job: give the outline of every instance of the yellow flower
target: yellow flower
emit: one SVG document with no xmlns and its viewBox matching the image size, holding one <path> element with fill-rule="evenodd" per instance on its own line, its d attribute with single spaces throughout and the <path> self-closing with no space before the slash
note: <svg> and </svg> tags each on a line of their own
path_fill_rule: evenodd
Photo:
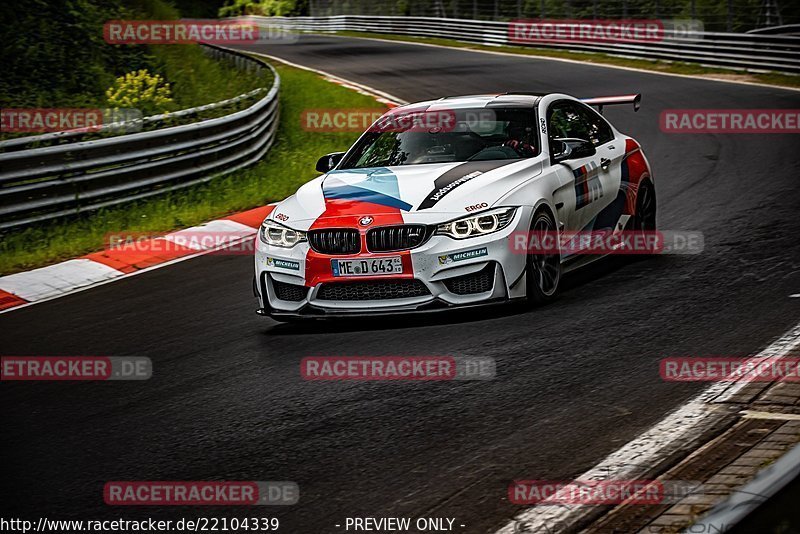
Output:
<svg viewBox="0 0 800 534">
<path fill-rule="evenodd" d="M 163 112 L 168 104 L 172 103 L 171 88 L 159 74 L 151 75 L 145 68 L 116 78 L 114 85 L 106 90 L 106 96 L 110 107 L 137 107 L 145 114 L 151 114 Z"/>
</svg>

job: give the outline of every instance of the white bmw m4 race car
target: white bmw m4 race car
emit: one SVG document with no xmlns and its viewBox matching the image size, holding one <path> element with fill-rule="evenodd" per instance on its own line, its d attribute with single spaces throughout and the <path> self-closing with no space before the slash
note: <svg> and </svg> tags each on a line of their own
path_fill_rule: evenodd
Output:
<svg viewBox="0 0 800 534">
<path fill-rule="evenodd" d="M 640 95 L 579 99 L 563 94 L 502 94 L 443 98 L 394 108 L 374 123 L 347 152 L 330 154 L 319 159 L 317 170 L 325 174 L 303 185 L 294 195 L 279 203 L 264 221 L 256 241 L 254 289 L 260 305 L 259 313 L 280 320 L 308 317 L 327 317 L 428 311 L 525 299 L 532 303 L 544 303 L 556 297 L 562 274 L 602 256 L 598 254 L 566 254 L 557 247 L 519 247 L 517 236 L 602 232 L 645 232 L 656 228 L 656 208 L 654 183 L 646 157 L 637 141 L 615 129 L 601 114 L 604 105 L 629 104 L 638 110 Z"/>
</svg>

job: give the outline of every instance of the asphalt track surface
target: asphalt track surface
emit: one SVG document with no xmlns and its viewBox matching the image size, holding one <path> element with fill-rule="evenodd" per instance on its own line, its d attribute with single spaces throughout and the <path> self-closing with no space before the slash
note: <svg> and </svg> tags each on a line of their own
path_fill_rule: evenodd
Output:
<svg viewBox="0 0 800 534">
<path fill-rule="evenodd" d="M 0 387 L 3 453 L 1 504 L 4 517 L 94 518 L 117 517 L 278 516 L 284 533 L 341 532 L 345 517 L 426 516 L 455 517 L 460 532 L 490 532 L 521 510 L 506 501 L 507 484 L 514 479 L 571 479 L 638 435 L 704 386 L 666 383 L 659 378 L 658 359 L 671 355 L 744 355 L 757 351 L 798 322 L 800 299 L 788 297 L 800 291 L 799 144 L 792 135 L 670 135 L 659 132 L 658 114 L 666 108 L 800 108 L 800 92 L 659 75 L 571 63 L 330 36 L 304 38 L 298 43 L 259 50 L 381 89 L 409 101 L 449 95 L 509 91 L 562 91 L 582 97 L 642 92 L 642 110 L 607 109 L 609 119 L 643 143 L 655 172 L 661 229 L 704 231 L 707 249 L 699 256 L 665 256 L 638 262 L 605 261 L 599 268 L 571 276 L 558 303 L 533 311 L 506 310 L 312 325 L 281 325 L 254 315 L 249 256 L 205 256 L 0 316 L 0 347 L 5 355 L 146 355 L 154 361 L 154 376 L 149 382 L 73 383 L 3 383 Z M 109 508 L 103 504 L 102 487 L 107 480 L 293 480 L 301 486 L 300 504 L 267 509 Z M 444 383 L 304 383 L 299 374 L 300 358 L 311 355 L 480 355 L 497 359 L 496 381 Z"/>
</svg>

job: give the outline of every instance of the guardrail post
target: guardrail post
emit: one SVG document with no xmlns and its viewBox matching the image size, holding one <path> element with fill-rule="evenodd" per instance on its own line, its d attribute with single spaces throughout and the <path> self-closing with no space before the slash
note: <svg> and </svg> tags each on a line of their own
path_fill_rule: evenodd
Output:
<svg viewBox="0 0 800 534">
<path fill-rule="evenodd" d="M 727 3 L 727 31 L 732 33 L 733 29 L 733 11 L 732 0 L 728 0 Z"/>
</svg>

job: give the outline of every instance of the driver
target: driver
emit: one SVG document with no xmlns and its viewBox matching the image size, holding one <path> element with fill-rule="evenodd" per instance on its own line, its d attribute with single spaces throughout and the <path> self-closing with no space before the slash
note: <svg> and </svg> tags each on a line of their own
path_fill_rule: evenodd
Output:
<svg viewBox="0 0 800 534">
<path fill-rule="evenodd" d="M 528 142 L 530 138 L 532 129 L 523 125 L 517 124 L 510 124 L 507 130 L 507 135 L 508 139 L 502 145 L 508 147 L 515 151 L 521 158 L 527 158 L 535 156 L 537 152 L 534 146 Z"/>
</svg>

